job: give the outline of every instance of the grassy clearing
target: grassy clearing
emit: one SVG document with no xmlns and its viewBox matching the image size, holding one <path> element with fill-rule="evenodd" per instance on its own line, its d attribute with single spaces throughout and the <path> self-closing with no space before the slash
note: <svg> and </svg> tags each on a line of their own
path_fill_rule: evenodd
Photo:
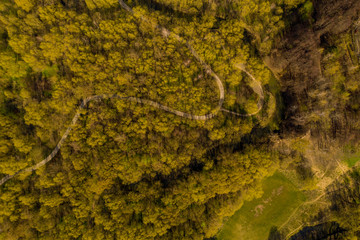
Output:
<svg viewBox="0 0 360 240">
<path fill-rule="evenodd" d="M 348 153 L 350 152 L 345 152 L 344 156 L 344 160 L 347 165 L 351 168 L 351 167 L 355 166 L 355 165 L 359 160 L 360 162 L 360 151 L 356 151 L 358 152 Z"/>
<path fill-rule="evenodd" d="M 350 168 L 354 166 L 355 166 L 356 163 L 360 161 L 360 152 L 359 147 L 357 144 L 356 146 L 352 145 L 346 145 L 343 150 L 343 160 Z"/>
<path fill-rule="evenodd" d="M 277 80 L 273 75 L 269 80 L 268 85 L 268 90 L 271 95 L 269 99 L 268 106 L 269 104 L 269 113 L 272 113 L 268 116 L 272 116 L 272 118 L 269 124 L 270 129 L 274 130 L 278 130 L 279 128 L 279 124 L 281 121 L 281 116 L 283 109 L 282 97 L 280 95 L 280 86 Z"/>
<path fill-rule="evenodd" d="M 242 208 L 233 215 L 224 226 L 222 230 L 217 237 L 220 240 L 264 240 L 268 238 L 269 231 L 272 226 L 279 226 L 284 223 L 294 210 L 305 201 L 305 197 L 285 176 L 280 173 L 277 173 L 263 181 L 263 187 L 264 193 L 262 198 L 253 200 L 253 201 L 245 203 Z"/>
<path fill-rule="evenodd" d="M 350 156 L 345 159 L 346 164 L 350 167 L 353 167 L 360 159 L 360 154 L 357 155 L 353 156 Z"/>
</svg>

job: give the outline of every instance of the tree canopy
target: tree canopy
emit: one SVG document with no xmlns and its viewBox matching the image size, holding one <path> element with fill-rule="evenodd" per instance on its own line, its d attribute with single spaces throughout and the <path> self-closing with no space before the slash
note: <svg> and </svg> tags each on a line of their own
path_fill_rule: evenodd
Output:
<svg viewBox="0 0 360 240">
<path fill-rule="evenodd" d="M 100 94 L 117 94 L 153 100 L 177 110 L 197 114 L 207 114 L 218 102 L 218 89 L 211 76 L 195 58 L 185 43 L 177 40 L 172 34 L 165 38 L 156 24 L 165 26 L 188 41 L 200 56 L 222 79 L 226 91 L 225 108 L 242 113 L 253 112 L 258 96 L 248 85 L 251 79 L 234 64 L 246 64 L 254 76 L 267 88 L 272 75 L 262 62 L 257 51 L 266 52 L 271 48 L 273 38 L 285 29 L 283 14 L 305 1 L 238 0 L 234 1 L 126 1 L 134 8 L 134 15 L 129 14 L 114 0 L 1 0 L 0 6 L 0 173 L 2 177 L 38 163 L 50 153 L 64 133 L 81 101 L 90 96 Z M 179 117 L 152 107 L 122 100 L 110 99 L 89 102 L 54 161 L 34 172 L 20 175 L 0 187 L 0 239 L 201 239 L 213 237 L 222 225 L 224 219 L 238 210 L 244 201 L 261 195 L 260 181 L 274 172 L 279 163 L 278 154 L 270 150 L 267 142 L 261 139 L 249 146 L 244 139 L 260 126 L 265 127 L 272 117 L 268 112 L 270 100 L 266 98 L 265 109 L 258 116 L 243 118 L 220 112 L 215 118 L 205 121 L 196 121 Z M 142 21 L 141 16 L 145 16 L 150 21 Z"/>
</svg>

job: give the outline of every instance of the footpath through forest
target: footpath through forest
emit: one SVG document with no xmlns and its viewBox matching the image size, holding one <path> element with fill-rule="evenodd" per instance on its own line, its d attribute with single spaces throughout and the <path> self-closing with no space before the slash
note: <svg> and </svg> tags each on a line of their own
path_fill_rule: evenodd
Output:
<svg viewBox="0 0 360 240">
<path fill-rule="evenodd" d="M 206 72 L 214 78 L 218 86 L 219 92 L 219 101 L 217 107 L 209 113 L 204 115 L 196 115 L 176 110 L 154 101 L 135 97 L 122 96 L 115 94 L 106 94 L 90 96 L 83 100 L 78 109 L 69 126 L 58 143 L 49 156 L 48 156 L 43 160 L 32 166 L 21 170 L 12 175 L 8 175 L 0 180 L 0 186 L 17 175 L 24 173 L 35 171 L 53 159 L 70 133 L 73 127 L 77 122 L 83 109 L 84 109 L 88 102 L 95 100 L 110 99 L 120 99 L 152 106 L 159 109 L 169 112 L 181 117 L 196 120 L 207 120 L 215 117 L 220 110 L 237 116 L 247 117 L 255 115 L 261 111 L 264 103 L 264 92 L 260 81 L 256 80 L 245 68 L 242 64 L 235 66 L 246 73 L 251 78 L 250 86 L 255 93 L 259 95 L 259 99 L 257 104 L 258 108 L 257 112 L 246 114 L 242 114 L 227 110 L 222 107 L 224 101 L 225 93 L 224 87 L 220 78 L 207 63 L 202 60 L 190 43 L 182 38 L 178 35 L 169 31 L 169 30 L 164 27 L 157 25 L 156 28 L 159 29 L 164 37 L 168 37 L 170 35 L 174 36 L 178 41 L 184 43 L 188 48 L 192 54 L 202 66 Z M 119 4 L 127 11 L 133 15 L 133 11 L 123 0 L 119 0 Z M 148 22 L 150 21 L 143 16 L 140 16 L 141 20 Z"/>
</svg>

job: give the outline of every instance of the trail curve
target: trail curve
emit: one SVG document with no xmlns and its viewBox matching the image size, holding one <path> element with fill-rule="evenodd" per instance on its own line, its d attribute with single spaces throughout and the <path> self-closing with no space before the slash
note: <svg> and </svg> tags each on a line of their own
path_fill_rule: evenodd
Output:
<svg viewBox="0 0 360 240">
<path fill-rule="evenodd" d="M 258 110 L 252 113 L 244 114 L 242 114 L 227 110 L 228 109 L 221 108 L 221 111 L 227 112 L 237 116 L 248 117 L 253 116 L 257 114 L 262 110 L 264 103 L 264 91 L 262 87 L 261 82 L 257 80 L 256 79 L 252 74 L 247 71 L 245 66 L 242 64 L 235 64 L 235 67 L 246 73 L 250 78 L 251 79 L 250 86 L 253 90 L 259 97 L 257 104 Z"/>
<path fill-rule="evenodd" d="M 19 171 L 12 175 L 8 175 L 0 180 L 0 186 L 12 178 L 20 174 L 34 171 L 43 166 L 47 163 L 53 159 L 60 149 L 65 140 L 66 140 L 72 129 L 77 122 L 81 114 L 81 110 L 85 108 L 88 102 L 95 100 L 110 99 L 120 99 L 143 104 L 149 105 L 154 107 L 174 114 L 181 117 L 196 120 L 205 120 L 213 118 L 216 115 L 211 113 L 203 115 L 195 115 L 179 111 L 151 100 L 143 99 L 135 97 L 130 97 L 122 96 L 115 94 L 112 95 L 108 94 L 103 94 L 101 95 L 95 95 L 87 98 L 83 100 L 78 109 L 69 126 L 56 146 L 50 154 L 46 158 L 35 165 L 32 166 Z"/>
<path fill-rule="evenodd" d="M 222 106 L 224 102 L 225 92 L 223 84 L 219 77 L 205 61 L 203 61 L 189 42 L 184 40 L 178 35 L 161 26 L 157 25 L 156 28 L 160 30 L 164 37 L 167 37 L 172 34 L 177 40 L 184 43 L 188 48 L 192 54 L 202 66 L 208 74 L 210 74 L 215 80 L 219 90 L 219 101 L 217 107 L 209 113 L 204 115 L 196 115 L 176 110 L 154 101 L 146 99 L 136 98 L 138 97 L 121 96 L 117 94 L 106 94 L 90 96 L 83 100 L 77 110 L 70 124 L 54 149 L 47 157 L 38 163 L 30 167 L 21 170 L 12 175 L 7 175 L 0 180 L 0 186 L 9 180 L 23 173 L 35 171 L 53 159 L 60 149 L 65 140 L 66 140 L 72 129 L 79 119 L 81 112 L 90 101 L 106 99 L 120 99 L 124 100 L 152 106 L 152 107 L 163 110 L 184 118 L 195 120 L 207 120 L 213 118 L 220 111 L 222 111 L 233 114 L 237 116 L 252 116 L 261 111 L 263 104 L 264 97 L 263 90 L 259 81 L 258 81 L 243 67 L 237 67 L 246 73 L 252 80 L 250 85 L 256 94 L 257 93 L 260 97 L 258 103 L 258 109 L 255 113 L 245 114 L 241 114 L 224 109 Z M 119 0 L 119 4 L 127 11 L 133 14 L 133 10 L 122 0 Z M 141 20 L 148 22 L 150 21 L 143 16 L 141 16 Z"/>
</svg>

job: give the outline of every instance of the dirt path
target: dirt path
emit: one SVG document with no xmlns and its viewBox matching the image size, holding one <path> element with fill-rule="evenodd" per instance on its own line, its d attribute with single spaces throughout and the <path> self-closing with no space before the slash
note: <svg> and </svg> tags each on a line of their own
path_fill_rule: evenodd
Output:
<svg viewBox="0 0 360 240">
<path fill-rule="evenodd" d="M 344 169 L 344 168 L 341 163 L 337 160 L 335 161 L 339 164 L 338 167 L 332 172 L 336 172 L 338 173 L 335 177 L 334 176 L 330 182 L 325 181 L 325 183 L 323 184 L 319 184 L 317 185 L 321 185 L 321 190 L 318 196 L 315 198 L 311 200 L 305 202 L 298 206 L 292 213 L 288 218 L 278 229 L 280 230 L 284 228 L 289 224 L 289 222 L 299 217 L 302 213 L 298 211 L 305 206 L 308 205 L 317 204 L 321 203 L 326 205 L 327 204 L 326 200 L 322 199 L 326 196 L 326 188 L 332 184 L 340 178 L 345 175 L 348 170 L 349 172 L 349 169 Z M 286 235 L 285 239 L 289 239 L 292 235 L 302 228 L 304 224 L 302 223 Z M 320 179 L 320 183 L 324 178 L 325 180 L 325 173 Z M 303 211 L 305 210 L 300 210 Z"/>
<path fill-rule="evenodd" d="M 257 93 L 260 97 L 258 103 L 258 109 L 255 113 L 245 114 L 241 114 L 224 109 L 222 107 L 225 95 L 224 87 L 220 78 L 211 68 L 207 63 L 203 61 L 189 42 L 183 39 L 178 35 L 161 26 L 157 25 L 156 27 L 160 30 L 164 37 L 168 37 L 170 35 L 174 36 L 177 40 L 184 43 L 188 47 L 192 54 L 203 67 L 206 71 L 209 74 L 214 78 L 218 86 L 219 92 L 219 101 L 217 107 L 209 113 L 204 115 L 196 115 L 176 110 L 156 102 L 150 100 L 133 97 L 122 96 L 115 94 L 111 95 L 107 94 L 91 96 L 83 100 L 71 122 L 70 126 L 68 127 L 60 140 L 49 156 L 35 165 L 32 166 L 19 171 L 12 175 L 8 175 L 0 180 L 0 186 L 17 175 L 24 173 L 31 172 L 40 168 L 53 159 L 60 149 L 62 145 L 67 138 L 73 127 L 77 122 L 80 116 L 81 110 L 84 109 L 88 102 L 95 100 L 108 99 L 114 98 L 149 105 L 154 107 L 174 114 L 181 117 L 196 120 L 207 120 L 213 118 L 219 111 L 223 111 L 229 113 L 239 116 L 244 116 L 246 117 L 255 115 L 262 109 L 264 100 L 264 95 L 261 83 L 254 78 L 243 66 L 236 66 L 247 74 L 252 80 L 250 84 L 255 93 Z M 133 10 L 121 0 L 119 0 L 119 4 L 127 11 L 133 15 Z M 150 21 L 143 16 L 141 16 L 141 20 L 148 22 Z"/>
<path fill-rule="evenodd" d="M 250 78 L 251 79 L 250 86 L 253 90 L 259 97 L 259 99 L 257 103 L 258 110 L 252 113 L 246 114 L 241 114 L 222 108 L 221 111 L 227 112 L 237 116 L 241 116 L 246 117 L 253 116 L 257 114 L 262 110 L 264 103 L 264 92 L 260 81 L 256 80 L 256 78 L 246 70 L 245 66 L 241 64 L 236 64 L 235 67 L 238 68 L 247 74 Z"/>
</svg>

